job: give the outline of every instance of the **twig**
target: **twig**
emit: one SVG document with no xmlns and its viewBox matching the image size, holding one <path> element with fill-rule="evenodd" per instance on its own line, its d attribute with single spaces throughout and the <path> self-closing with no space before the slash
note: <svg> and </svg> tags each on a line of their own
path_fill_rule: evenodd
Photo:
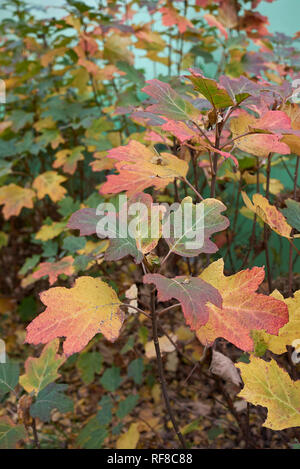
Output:
<svg viewBox="0 0 300 469">
<path fill-rule="evenodd" d="M 155 304 L 155 290 L 151 290 L 151 318 L 152 322 L 153 338 L 156 354 L 158 368 L 159 378 L 165 402 L 165 404 L 175 432 L 181 444 L 182 448 L 186 449 L 187 447 L 183 436 L 178 426 L 174 416 L 173 411 L 171 407 L 170 401 L 167 389 L 167 385 L 164 374 L 159 342 L 158 337 L 158 331 L 157 316 Z"/>
</svg>

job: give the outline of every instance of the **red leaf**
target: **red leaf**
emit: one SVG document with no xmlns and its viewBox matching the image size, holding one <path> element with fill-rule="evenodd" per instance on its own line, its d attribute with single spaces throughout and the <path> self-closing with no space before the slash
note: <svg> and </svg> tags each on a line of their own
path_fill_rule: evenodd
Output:
<svg viewBox="0 0 300 469">
<path fill-rule="evenodd" d="M 209 309 L 207 303 L 211 303 L 221 308 L 222 306 L 222 298 L 219 292 L 216 288 L 199 278 L 192 277 L 188 278 L 184 276 L 178 276 L 172 279 L 164 277 L 163 275 L 157 274 L 146 274 L 143 278 L 143 282 L 148 284 L 154 283 L 158 291 L 158 301 L 167 301 L 173 298 L 177 299 L 181 304 L 186 322 L 193 330 L 197 329 L 202 325 L 206 324 L 209 314 Z"/>
</svg>

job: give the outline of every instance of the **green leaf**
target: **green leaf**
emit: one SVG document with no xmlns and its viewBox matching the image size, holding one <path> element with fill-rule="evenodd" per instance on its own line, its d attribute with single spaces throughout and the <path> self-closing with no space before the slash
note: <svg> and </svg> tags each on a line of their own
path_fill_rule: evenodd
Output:
<svg viewBox="0 0 300 469">
<path fill-rule="evenodd" d="M 26 437 L 26 433 L 25 429 L 23 425 L 14 425 L 8 418 L 4 417 L 0 419 L 0 449 L 14 449 L 18 441 Z"/>
<path fill-rule="evenodd" d="M 78 201 L 73 201 L 72 197 L 68 196 L 67 196 L 58 202 L 59 209 L 58 210 L 59 214 L 63 216 L 63 217 L 67 217 L 69 216 L 73 213 L 80 208 L 80 202 Z"/>
<path fill-rule="evenodd" d="M 122 379 L 120 375 L 120 368 L 118 367 L 113 366 L 112 368 L 106 369 L 100 380 L 100 381 L 102 385 L 107 391 L 114 392 L 120 385 L 122 381 Z"/>
<path fill-rule="evenodd" d="M 281 210 L 281 211 L 286 218 L 289 225 L 290 225 L 298 231 L 300 232 L 300 203 L 294 200 L 290 199 L 286 199 L 285 202 L 287 208 Z"/>
<path fill-rule="evenodd" d="M 103 408 L 97 413 L 97 417 L 101 425 L 107 425 L 111 422 L 112 418 L 112 413 L 113 403 L 110 397 L 108 396 L 103 396 L 99 404 Z"/>
<path fill-rule="evenodd" d="M 68 252 L 73 253 L 77 252 L 79 250 L 84 248 L 86 244 L 86 239 L 83 237 L 69 236 L 65 238 L 63 242 L 63 249 L 67 250 Z"/>
<path fill-rule="evenodd" d="M 127 353 L 129 351 L 133 349 L 135 341 L 133 336 L 131 336 L 121 350 L 121 352 L 120 352 L 122 355 Z"/>
<path fill-rule="evenodd" d="M 80 271 L 84 271 L 87 267 L 89 263 L 92 259 L 92 257 L 87 255 L 80 255 L 76 257 L 73 264 L 75 268 L 78 272 Z"/>
<path fill-rule="evenodd" d="M 80 355 L 77 361 L 77 367 L 80 373 L 82 379 L 85 384 L 89 384 L 94 381 L 95 374 L 100 372 L 102 365 L 102 355 L 98 352 L 87 352 L 89 353 L 84 353 Z"/>
<path fill-rule="evenodd" d="M 37 304 L 33 296 L 29 296 L 29 297 L 24 298 L 21 302 L 18 308 L 18 310 L 21 320 L 25 322 L 32 320 L 36 315 L 37 309 Z"/>
<path fill-rule="evenodd" d="M 49 258 L 50 257 L 54 257 L 56 256 L 58 251 L 58 247 L 59 247 L 57 242 L 52 240 L 50 240 L 43 243 L 43 257 Z"/>
<path fill-rule="evenodd" d="M 128 376 L 132 378 L 136 384 L 141 384 L 143 379 L 144 364 L 142 358 L 137 358 L 130 363 L 128 367 Z"/>
<path fill-rule="evenodd" d="M 39 263 L 41 256 L 37 254 L 29 258 L 28 257 L 20 270 L 19 269 L 19 274 L 21 275 L 25 275 L 31 270 Z"/>
<path fill-rule="evenodd" d="M 219 248 L 210 240 L 210 236 L 215 233 L 226 229 L 229 224 L 229 220 L 221 214 L 227 208 L 222 202 L 213 198 L 208 198 L 197 204 L 193 204 L 191 197 L 185 197 L 182 201 L 180 206 L 176 210 L 171 212 L 164 217 L 163 225 L 170 226 L 170 237 L 166 239 L 170 249 L 170 251 L 182 256 L 189 257 L 193 257 L 197 256 L 201 253 L 215 253 Z"/>
<path fill-rule="evenodd" d="M 14 390 L 18 383 L 19 377 L 19 364 L 11 362 L 7 362 L 9 363 L 0 363 L 0 397 L 1 397 L 10 392 L 14 391 Z"/>
<path fill-rule="evenodd" d="M 96 416 L 89 421 L 87 425 L 83 428 L 78 436 L 76 441 L 77 445 L 81 448 L 88 449 L 100 449 L 104 442 L 105 438 L 107 438 L 108 434 L 107 430 L 105 426 L 100 424 L 98 417 Z"/>
<path fill-rule="evenodd" d="M 136 405 L 139 399 L 139 395 L 138 394 L 132 395 L 134 394 L 130 395 L 124 400 L 120 402 L 118 408 L 116 412 L 116 416 L 120 419 L 122 419 L 132 411 Z"/>
<path fill-rule="evenodd" d="M 224 108 L 235 105 L 225 89 L 220 86 L 215 80 L 204 77 L 202 74 L 194 70 L 191 70 L 192 75 L 187 77 L 193 84 L 195 90 L 199 92 L 212 104 L 215 109 Z"/>
<path fill-rule="evenodd" d="M 56 408 L 60 413 L 64 413 L 72 411 L 74 406 L 72 400 L 68 397 L 64 395 L 64 391 L 69 387 L 65 384 L 61 384 L 51 383 L 39 393 L 34 404 L 32 404 L 30 409 L 30 413 L 33 418 L 37 417 L 44 422 L 49 422 L 51 419 L 51 411 Z"/>
</svg>

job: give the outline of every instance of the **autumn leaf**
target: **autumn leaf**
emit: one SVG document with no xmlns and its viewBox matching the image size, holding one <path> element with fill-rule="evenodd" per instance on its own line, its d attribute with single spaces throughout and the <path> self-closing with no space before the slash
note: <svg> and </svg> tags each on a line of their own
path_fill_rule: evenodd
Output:
<svg viewBox="0 0 300 469">
<path fill-rule="evenodd" d="M 218 109 L 223 108 L 230 106 L 234 104 L 231 98 L 228 94 L 226 90 L 214 80 L 209 78 L 204 77 L 200 72 L 195 69 L 188 69 L 192 74 L 186 77 L 191 81 L 193 85 L 195 90 L 202 94 L 213 106 L 213 107 Z"/>
<path fill-rule="evenodd" d="M 140 263 L 143 259 L 143 255 L 149 253 L 156 246 L 161 235 L 161 228 L 159 207 L 154 204 L 150 194 L 139 193 L 132 197 L 128 203 L 126 202 L 122 205 L 118 214 L 113 211 L 107 213 L 104 217 L 97 214 L 96 209 L 81 209 L 73 214 L 70 218 L 68 225 L 69 228 L 80 230 L 80 235 L 88 235 L 97 233 L 98 237 L 109 237 L 109 246 L 105 253 L 105 260 L 118 260 L 128 255 L 133 256 L 136 263 Z M 96 231 L 100 221 L 105 232 Z"/>
<path fill-rule="evenodd" d="M 288 321 L 288 311 L 285 303 L 270 296 L 256 293 L 257 289 L 265 277 L 264 268 L 256 267 L 244 270 L 230 276 L 224 276 L 224 262 L 222 258 L 210 264 L 200 275 L 201 279 L 218 289 L 223 301 L 222 307 L 215 305 L 208 305 L 208 309 L 209 319 L 205 326 L 198 329 L 196 334 L 201 343 L 205 345 L 211 345 L 216 338 L 220 337 L 224 338 L 242 350 L 247 351 L 253 350 L 253 340 L 250 334 L 253 329 L 259 330 L 263 329 L 272 334 L 278 334 L 279 329 Z"/>
<path fill-rule="evenodd" d="M 287 114 L 291 121 L 291 128 L 295 131 L 300 131 L 300 112 L 299 105 L 295 103 L 287 103 L 280 109 Z M 282 141 L 289 146 L 291 152 L 299 156 L 300 154 L 300 135 L 293 135 L 292 131 L 291 133 L 288 132 L 283 136 Z"/>
<path fill-rule="evenodd" d="M 37 233 L 36 233 L 35 237 L 37 240 L 46 241 L 50 240 L 58 236 L 63 232 L 66 227 L 66 222 L 54 222 L 49 225 L 47 224 L 43 225 Z"/>
<path fill-rule="evenodd" d="M 3 211 L 3 215 L 6 220 L 13 216 L 19 215 L 23 207 L 29 208 L 33 208 L 33 199 L 35 196 L 35 192 L 32 190 L 27 188 L 23 188 L 15 184 L 11 183 L 0 188 L 0 205 L 4 204 Z"/>
<path fill-rule="evenodd" d="M 261 133 L 255 133 L 255 129 L 260 128 L 260 121 L 253 116 L 242 110 L 236 118 L 231 119 L 230 126 L 232 132 L 232 136 L 235 140 L 234 145 L 241 150 L 259 157 L 266 158 L 271 152 L 279 153 L 283 155 L 290 154 L 290 149 L 286 143 L 283 143 L 281 134 Z M 243 136 L 249 132 L 253 132 L 253 134 Z"/>
<path fill-rule="evenodd" d="M 254 81 L 250 80 L 244 76 L 241 76 L 237 78 L 231 78 L 227 76 L 223 75 L 220 78 L 220 83 L 226 90 L 231 98 L 236 104 L 240 104 L 250 96 L 255 96 L 260 93 L 260 86 L 256 83 Z"/>
<path fill-rule="evenodd" d="M 72 149 L 68 149 L 62 150 L 56 153 L 55 158 L 56 158 L 53 164 L 53 168 L 57 168 L 62 167 L 64 172 L 72 175 L 75 173 L 77 166 L 78 162 L 84 160 L 84 156 L 82 152 L 83 152 L 84 148 L 83 146 L 79 146 Z"/>
<path fill-rule="evenodd" d="M 146 111 L 161 115 L 170 119 L 181 121 L 197 120 L 199 116 L 199 111 L 188 101 L 181 96 L 168 84 L 156 79 L 146 81 L 147 85 L 141 90 L 145 93 L 155 99 L 156 103 L 151 105 L 146 108 Z"/>
<path fill-rule="evenodd" d="M 39 358 L 29 357 L 25 363 L 25 373 L 20 377 L 19 382 L 28 393 L 35 392 L 36 395 L 49 384 L 59 378 L 58 369 L 65 361 L 66 357 L 58 354 L 59 343 L 59 339 L 51 340 L 53 340 L 45 346 Z"/>
<path fill-rule="evenodd" d="M 87 344 L 96 334 L 101 332 L 106 338 L 112 342 L 116 340 L 123 322 L 123 314 L 119 308 L 120 302 L 114 290 L 98 278 L 93 278 L 88 276 L 84 276 L 76 279 L 74 287 L 69 289 L 64 287 L 55 287 L 41 293 L 40 296 L 42 302 L 47 306 L 46 310 L 31 322 L 27 328 L 26 342 L 33 344 L 46 343 L 57 337 L 66 337 L 64 344 L 64 351 L 67 356 L 71 355 L 82 350 Z"/>
<path fill-rule="evenodd" d="M 139 424 L 137 423 L 132 423 L 127 431 L 121 435 L 118 439 L 116 443 L 116 447 L 118 450 L 125 449 L 136 449 L 140 436 L 139 429 L 138 431 Z"/>
<path fill-rule="evenodd" d="M 90 165 L 92 168 L 92 170 L 96 172 L 105 170 L 109 170 L 113 168 L 115 163 L 112 159 L 108 159 L 107 156 L 107 151 L 102 151 L 104 152 L 94 152 L 93 156 L 95 160 L 90 163 Z"/>
<path fill-rule="evenodd" d="M 158 291 L 158 301 L 167 301 L 173 298 L 177 299 L 181 304 L 186 322 L 191 328 L 193 331 L 197 329 L 208 321 L 210 303 L 220 308 L 222 307 L 222 298 L 217 288 L 211 285 L 202 279 L 193 277 L 178 276 L 172 279 L 164 277 L 163 275 L 157 274 L 146 274 L 143 278 L 143 282 L 149 284 L 154 283 Z"/>
<path fill-rule="evenodd" d="M 61 185 L 62 182 L 66 181 L 65 177 L 60 175 L 54 171 L 48 171 L 43 173 L 36 177 L 33 183 L 32 187 L 37 191 L 37 195 L 39 199 L 43 199 L 47 194 L 54 203 L 62 199 L 67 192 L 67 190 L 63 187 Z"/>
<path fill-rule="evenodd" d="M 225 27 L 222 24 L 214 15 L 208 14 L 206 14 L 202 17 L 205 18 L 209 26 L 213 26 L 217 27 L 217 28 L 225 38 L 226 39 L 228 39 L 228 34 Z"/>
<path fill-rule="evenodd" d="M 113 32 L 105 41 L 103 55 L 104 59 L 109 61 L 111 63 L 116 63 L 119 61 L 125 61 L 133 65 L 134 59 L 133 53 L 129 49 L 129 45 L 131 47 L 132 41 L 129 37 L 121 36 Z"/>
<path fill-rule="evenodd" d="M 159 9 L 159 10 L 162 14 L 162 21 L 164 25 L 168 27 L 176 25 L 177 26 L 180 33 L 184 33 L 187 29 L 188 28 L 193 28 L 193 25 L 190 20 L 189 20 L 183 16 L 180 15 L 176 9 L 171 6 L 166 6 Z"/>
<path fill-rule="evenodd" d="M 287 346 L 292 346 L 293 342 L 300 339 L 300 290 L 294 293 L 294 296 L 290 298 L 284 298 L 279 291 L 275 290 L 271 296 L 284 302 L 288 306 L 289 321 L 279 330 L 278 335 L 272 335 L 265 332 L 261 331 L 260 337 L 266 345 L 269 350 L 276 354 L 281 354 L 287 351 Z"/>
<path fill-rule="evenodd" d="M 63 258 L 56 262 L 46 262 L 40 263 L 37 270 L 32 275 L 34 279 L 39 279 L 45 276 L 49 276 L 49 280 L 50 286 L 57 281 L 59 275 L 64 274 L 69 276 L 74 273 L 73 260 L 73 256 L 68 256 Z"/>
<path fill-rule="evenodd" d="M 67 226 L 71 229 L 76 229 L 80 230 L 80 236 L 92 235 L 96 233 L 96 229 L 100 216 L 96 214 L 96 209 L 90 208 L 85 208 L 78 210 L 72 214 L 68 222 Z"/>
<path fill-rule="evenodd" d="M 180 142 L 181 143 L 183 143 L 189 140 L 196 139 L 194 138 L 198 137 L 198 133 L 195 128 L 188 127 L 185 123 L 181 121 L 176 121 L 171 119 L 167 119 L 169 120 L 160 127 L 164 130 L 175 136 Z"/>
<path fill-rule="evenodd" d="M 215 253 L 219 248 L 209 239 L 212 234 L 226 229 L 229 225 L 229 220 L 220 213 L 226 209 L 226 206 L 217 199 L 209 198 L 204 200 L 195 206 L 189 196 L 182 200 L 181 205 L 176 211 L 172 212 L 166 216 L 163 222 L 163 229 L 169 225 L 170 227 L 170 237 L 166 238 L 170 251 L 182 256 L 194 257 L 202 253 Z M 191 221 L 189 224 L 184 223 L 187 218 Z"/>
<path fill-rule="evenodd" d="M 262 425 L 273 430 L 282 430 L 286 428 L 300 426 L 300 380 L 294 382 L 285 370 L 283 370 L 272 358 L 269 363 L 252 355 L 250 363 L 239 363 L 236 365 L 240 370 L 244 383 L 244 387 L 238 396 L 242 397 L 252 404 L 267 407 L 268 411 L 267 420 Z"/>
<path fill-rule="evenodd" d="M 253 204 L 245 192 L 242 191 L 242 196 L 245 204 L 247 208 L 258 215 L 265 223 L 269 225 L 271 229 L 280 235 L 287 238 L 291 238 L 291 232 L 292 228 L 286 221 L 284 217 L 280 211 L 274 206 L 269 203 L 267 199 L 260 194 L 253 194 Z"/>
<path fill-rule="evenodd" d="M 155 186 L 157 189 L 165 187 L 176 177 L 185 177 L 188 170 L 188 165 L 186 161 L 180 159 L 175 156 L 168 153 L 156 154 L 148 148 L 137 141 L 131 140 L 127 145 L 115 148 L 108 152 L 108 157 L 118 161 L 115 167 L 119 171 L 119 175 L 109 175 L 106 182 L 102 186 L 100 191 L 102 194 L 111 193 L 118 193 L 126 190 L 129 196 L 142 192 L 146 187 Z"/>
</svg>

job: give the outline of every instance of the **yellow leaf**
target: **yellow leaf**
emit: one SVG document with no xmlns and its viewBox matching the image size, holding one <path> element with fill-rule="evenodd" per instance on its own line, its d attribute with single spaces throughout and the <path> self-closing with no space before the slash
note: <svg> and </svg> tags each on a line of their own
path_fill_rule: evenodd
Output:
<svg viewBox="0 0 300 469">
<path fill-rule="evenodd" d="M 253 194 L 253 204 L 245 192 L 242 192 L 242 195 L 244 202 L 248 209 L 257 214 L 265 223 L 269 225 L 271 229 L 280 235 L 287 238 L 291 238 L 290 234 L 291 234 L 292 227 L 286 222 L 285 217 L 280 213 L 276 207 L 271 205 L 266 198 L 259 194 Z"/>
<path fill-rule="evenodd" d="M 268 411 L 267 420 L 262 425 L 273 430 L 282 430 L 286 428 L 300 426 L 300 380 L 294 381 L 291 379 L 286 371 L 279 367 L 275 360 L 268 362 L 256 357 L 252 356 L 250 363 L 238 363 L 236 366 L 240 369 L 242 378 L 244 382 L 244 387 L 238 396 L 242 397 L 252 404 L 267 407 Z"/>
<path fill-rule="evenodd" d="M 16 216 L 20 214 L 22 208 L 25 207 L 29 208 L 33 208 L 33 198 L 36 196 L 33 190 L 27 188 L 23 188 L 15 184 L 11 183 L 0 188 L 0 205 L 4 203 L 3 215 L 6 220 L 12 216 Z"/>
<path fill-rule="evenodd" d="M 281 109 L 283 111 L 290 117 L 291 121 L 291 126 L 293 130 L 300 130 L 300 112 L 299 105 L 290 103 L 286 103 Z M 292 134 L 288 134 L 283 136 L 282 141 L 287 144 L 290 148 L 291 152 L 300 155 L 300 137 Z"/>
<path fill-rule="evenodd" d="M 138 443 L 140 436 L 140 434 L 138 428 L 139 424 L 137 423 L 132 423 L 130 426 L 128 431 L 120 436 L 117 441 L 116 446 L 117 449 L 135 449 Z"/>
<path fill-rule="evenodd" d="M 32 187 L 37 191 L 37 195 L 39 199 L 43 199 L 47 194 L 51 198 L 54 203 L 62 199 L 67 192 L 67 190 L 63 187 L 61 185 L 62 182 L 66 181 L 65 177 L 60 175 L 54 171 L 48 171 L 39 175 L 34 181 Z"/>
<path fill-rule="evenodd" d="M 66 226 L 66 222 L 54 222 L 50 225 L 43 225 L 40 230 L 36 233 L 35 238 L 42 241 L 47 241 L 54 238 L 64 231 L 64 230 Z"/>
</svg>

